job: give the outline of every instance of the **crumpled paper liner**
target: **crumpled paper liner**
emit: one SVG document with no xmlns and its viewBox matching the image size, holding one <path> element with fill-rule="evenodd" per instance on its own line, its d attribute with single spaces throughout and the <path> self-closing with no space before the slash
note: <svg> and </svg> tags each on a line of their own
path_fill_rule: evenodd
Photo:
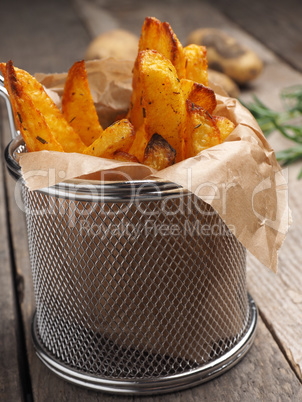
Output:
<svg viewBox="0 0 302 402">
<path fill-rule="evenodd" d="M 191 191 L 214 208 L 240 242 L 261 262 L 276 273 L 277 269 L 277 253 L 283 242 L 291 221 L 287 195 L 287 183 L 276 160 L 274 152 L 266 140 L 253 116 L 237 100 L 216 94 L 218 106 L 213 114 L 225 116 L 235 123 L 236 127 L 224 143 L 203 151 L 198 155 L 158 172 L 140 164 L 126 163 L 76 154 L 69 154 L 45 151 L 25 154 L 20 157 L 20 163 L 26 183 L 30 190 L 35 190 L 50 186 L 62 181 L 80 177 L 93 179 L 104 178 L 103 173 L 110 170 L 112 179 L 119 180 L 122 176 L 137 180 L 155 177 L 174 182 Z M 111 59 L 89 62 L 86 66 L 91 90 L 101 121 L 109 123 L 126 110 L 129 104 L 131 91 L 131 71 L 133 62 L 122 63 Z M 38 79 L 50 90 L 55 92 L 54 99 L 61 95 L 66 74 L 56 74 L 51 76 L 37 75 Z M 114 172 L 119 173 L 115 178 Z"/>
</svg>

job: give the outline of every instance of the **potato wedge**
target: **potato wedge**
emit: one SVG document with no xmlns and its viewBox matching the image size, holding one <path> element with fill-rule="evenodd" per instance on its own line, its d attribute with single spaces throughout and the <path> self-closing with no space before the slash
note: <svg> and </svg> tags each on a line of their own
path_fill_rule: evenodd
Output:
<svg viewBox="0 0 302 402">
<path fill-rule="evenodd" d="M 127 119 L 123 119 L 116 122 L 110 126 L 105 129 L 100 137 L 93 142 L 90 146 L 85 149 L 83 153 L 89 155 L 106 158 L 112 158 L 114 153 L 118 151 L 128 152 L 133 142 L 135 133 L 133 126 Z"/>
<path fill-rule="evenodd" d="M 139 52 L 138 59 L 138 66 L 142 88 L 142 103 L 145 126 L 145 129 L 150 139 L 155 132 L 162 136 L 176 151 L 176 161 L 184 160 L 184 128 L 186 113 L 185 101 L 182 93 L 180 81 L 177 76 L 176 70 L 170 61 L 156 51 L 152 50 Z"/>
<path fill-rule="evenodd" d="M 6 64 L 5 72 L 1 69 L 4 74 L 5 84 L 14 108 L 14 111 L 18 117 L 18 125 L 22 136 L 25 142 L 28 151 L 32 152 L 36 151 L 47 150 L 63 152 L 63 148 L 56 140 L 45 120 L 44 116 L 41 113 L 35 106 L 30 97 L 24 90 L 22 84 L 18 78 L 12 62 L 11 61 Z"/>
<path fill-rule="evenodd" d="M 207 66 L 208 68 L 207 59 L 207 54 L 206 47 L 193 44 L 184 47 L 185 64 L 186 74 L 185 78 L 186 78 L 206 86 L 208 85 L 208 81 Z"/>
<path fill-rule="evenodd" d="M 4 84 L 9 94 L 11 106 L 12 106 L 14 118 L 16 129 L 20 129 L 20 122 L 18 117 L 17 116 L 16 103 L 15 105 L 14 96 L 10 93 L 9 88 L 9 82 L 6 69 L 6 66 L 10 62 L 13 68 L 13 71 L 16 77 L 15 67 L 13 65 L 12 61 L 10 61 L 7 63 L 0 63 L 0 70 L 4 79 Z"/>
<path fill-rule="evenodd" d="M 142 163 L 157 170 L 161 170 L 170 166 L 175 163 L 176 152 L 164 138 L 158 134 L 154 134 L 151 139 L 147 145 Z"/>
<path fill-rule="evenodd" d="M 150 50 L 155 50 L 171 61 L 177 72 L 179 78 L 186 78 L 184 50 L 181 44 L 177 38 L 170 25 L 166 22 L 163 23 L 154 17 L 147 17 L 145 20 L 143 25 L 139 42 L 139 51 Z M 133 76 L 132 85 L 133 89 L 129 111 L 127 117 L 137 130 L 143 125 L 142 91 L 139 71 L 138 68 L 138 59 L 137 57 L 133 70 Z"/>
<path fill-rule="evenodd" d="M 139 44 L 139 51 L 148 50 L 155 50 L 157 51 L 171 61 L 175 68 L 177 72 L 179 78 L 185 78 L 186 76 L 184 51 L 182 46 L 177 37 L 173 31 L 169 23 L 165 22 L 161 22 L 157 19 L 153 17 L 147 17 L 144 22 L 141 33 Z"/>
<path fill-rule="evenodd" d="M 203 150 L 221 143 L 221 139 L 220 132 L 217 126 L 215 121 L 209 113 L 204 109 L 188 100 L 186 101 L 187 119 L 186 128 L 187 132 L 186 134 L 187 138 L 186 149 L 186 153 L 185 151 L 186 158 L 192 157 L 196 155 Z"/>
<path fill-rule="evenodd" d="M 181 79 L 181 86 L 185 99 L 188 99 L 195 104 L 202 107 L 206 110 L 211 114 L 213 113 L 217 105 L 217 103 L 214 91 L 210 88 L 203 85 L 187 79 Z"/>
<path fill-rule="evenodd" d="M 128 113 L 126 117 L 133 125 L 136 132 L 143 124 L 144 118 L 143 114 L 142 99 L 142 90 L 140 76 L 138 58 L 137 58 L 134 64 L 133 71 L 132 86 L 133 90 L 132 91 L 130 105 Z"/>
<path fill-rule="evenodd" d="M 113 155 L 113 159 L 123 162 L 130 162 L 139 163 L 138 159 L 133 155 L 130 154 L 126 152 L 120 151 L 116 151 Z"/>
<path fill-rule="evenodd" d="M 41 84 L 32 76 L 27 72 L 21 69 L 15 68 L 15 74 L 19 81 L 23 89 L 23 92 L 27 94 L 31 99 L 36 109 L 43 115 L 48 126 L 55 138 L 62 146 L 65 152 L 82 152 L 86 147 L 80 138 L 70 125 L 65 120 L 61 112 L 46 92 Z"/>
<path fill-rule="evenodd" d="M 145 149 L 151 137 L 146 131 L 145 129 L 145 125 L 144 124 L 136 131 L 135 136 L 135 138 L 130 149 L 129 148 L 129 153 L 137 158 L 139 162 L 143 162 L 142 161 L 144 157 Z"/>
<path fill-rule="evenodd" d="M 81 139 L 86 146 L 90 145 L 102 134 L 103 130 L 98 118 L 98 117 L 89 87 L 86 69 L 84 60 L 74 63 L 70 69 L 65 83 L 62 100 L 62 112 L 64 117 Z"/>
<path fill-rule="evenodd" d="M 214 120 L 220 132 L 221 140 L 222 143 L 234 129 L 235 128 L 235 124 L 224 116 L 213 116 L 213 120 Z"/>
</svg>

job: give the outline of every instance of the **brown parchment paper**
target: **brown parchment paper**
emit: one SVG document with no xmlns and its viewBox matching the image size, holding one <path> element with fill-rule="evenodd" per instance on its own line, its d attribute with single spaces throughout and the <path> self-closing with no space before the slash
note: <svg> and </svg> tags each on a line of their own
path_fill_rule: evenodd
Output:
<svg viewBox="0 0 302 402">
<path fill-rule="evenodd" d="M 24 154 L 20 158 L 22 173 L 30 190 L 37 190 L 65 180 L 81 177 L 88 179 L 104 179 L 104 172 L 111 172 L 105 179 L 128 180 L 135 179 L 139 180 L 154 177 L 174 182 L 191 191 L 214 208 L 240 242 L 261 262 L 276 273 L 277 269 L 277 253 L 281 246 L 289 227 L 291 220 L 287 196 L 287 184 L 280 167 L 276 160 L 274 152 L 266 140 L 254 118 L 237 100 L 218 94 L 219 90 L 214 84 L 218 104 L 214 114 L 226 116 L 236 124 L 236 128 L 224 143 L 203 151 L 198 155 L 183 161 L 159 172 L 139 164 L 125 163 L 78 154 L 69 154 L 46 151 Z M 122 63 L 113 59 L 88 62 L 86 66 L 91 90 L 101 122 L 105 127 L 127 110 L 131 96 L 132 61 Z M 50 94 L 59 106 L 66 73 L 50 75 L 37 74 L 36 76 L 48 90 Z"/>
</svg>

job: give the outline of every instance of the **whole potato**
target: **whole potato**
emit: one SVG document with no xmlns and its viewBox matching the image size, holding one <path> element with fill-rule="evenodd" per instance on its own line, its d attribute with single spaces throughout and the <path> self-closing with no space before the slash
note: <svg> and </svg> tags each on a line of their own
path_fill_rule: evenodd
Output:
<svg viewBox="0 0 302 402">
<path fill-rule="evenodd" d="M 208 63 L 209 67 L 214 70 L 222 72 L 231 78 L 236 82 L 240 84 L 244 84 L 256 78 L 261 73 L 263 66 L 263 64 L 258 55 L 248 48 L 237 42 L 236 39 L 228 35 L 224 32 L 218 29 L 212 28 L 202 28 L 194 31 L 188 36 L 187 41 L 188 45 L 194 43 L 198 45 L 206 46 Z"/>
<path fill-rule="evenodd" d="M 100 59 L 108 57 L 113 57 L 119 59 L 124 59 L 135 60 L 138 50 L 138 37 L 130 32 L 125 30 L 118 29 L 106 32 L 96 37 L 90 44 L 87 49 L 85 56 L 86 60 Z"/>
<path fill-rule="evenodd" d="M 217 84 L 222 87 L 227 94 L 231 97 L 237 98 L 240 94 L 240 90 L 238 86 L 230 77 L 223 73 L 210 69 L 208 69 L 208 75 L 209 81 L 210 81 Z"/>
</svg>

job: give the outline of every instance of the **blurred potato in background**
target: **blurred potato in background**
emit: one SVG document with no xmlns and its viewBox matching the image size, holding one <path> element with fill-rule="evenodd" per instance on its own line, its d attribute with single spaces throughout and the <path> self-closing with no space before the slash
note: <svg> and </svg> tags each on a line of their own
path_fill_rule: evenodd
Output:
<svg viewBox="0 0 302 402">
<path fill-rule="evenodd" d="M 91 42 L 86 51 L 85 56 L 86 60 L 100 59 L 108 57 L 113 57 L 119 59 L 135 59 L 137 54 L 139 38 L 127 30 L 118 29 L 114 30 L 108 31 L 98 36 Z"/>
</svg>

